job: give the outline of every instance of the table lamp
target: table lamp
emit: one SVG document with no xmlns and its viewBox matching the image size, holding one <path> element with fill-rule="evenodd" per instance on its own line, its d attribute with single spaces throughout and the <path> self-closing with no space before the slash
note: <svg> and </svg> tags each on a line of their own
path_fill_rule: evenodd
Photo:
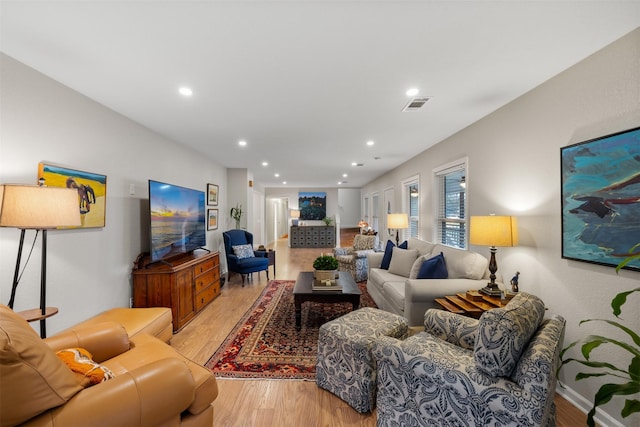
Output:
<svg viewBox="0 0 640 427">
<path fill-rule="evenodd" d="M 298 221 L 300 217 L 300 210 L 291 210 L 290 213 L 290 215 L 292 219 L 292 224 L 293 226 L 297 226 L 298 225 Z"/>
<path fill-rule="evenodd" d="M 19 273 L 25 233 L 27 229 L 36 230 L 36 239 L 38 231 L 42 231 L 41 279 L 40 305 L 40 316 L 33 320 L 40 320 L 40 331 L 42 339 L 46 337 L 46 317 L 56 313 L 57 308 L 46 308 L 46 264 L 47 242 L 47 230 L 60 227 L 76 227 L 81 225 L 78 195 L 77 190 L 68 188 L 24 185 L 0 185 L 0 226 L 17 228 L 21 230 L 19 246 L 10 299 L 8 306 L 13 309 L 17 288 L 20 278 Z"/>
<path fill-rule="evenodd" d="M 404 213 L 397 213 L 393 214 L 387 214 L 387 228 L 394 229 L 396 230 L 396 246 L 399 246 L 399 229 L 405 229 L 409 228 L 408 214 Z"/>
<path fill-rule="evenodd" d="M 497 250 L 496 246 L 506 247 L 517 246 L 518 241 L 517 218 L 512 216 L 499 216 L 491 215 L 489 216 L 472 216 L 470 219 L 470 244 L 485 246 L 490 246 L 491 255 L 489 264 L 490 280 L 486 287 L 479 290 L 480 292 L 493 297 L 500 297 L 501 292 L 496 283 L 495 284 L 497 265 L 495 255 Z"/>
</svg>

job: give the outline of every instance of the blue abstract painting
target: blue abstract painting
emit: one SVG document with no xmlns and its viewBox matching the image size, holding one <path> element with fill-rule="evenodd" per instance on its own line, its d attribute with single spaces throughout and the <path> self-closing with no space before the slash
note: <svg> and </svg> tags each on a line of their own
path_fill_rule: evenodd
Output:
<svg viewBox="0 0 640 427">
<path fill-rule="evenodd" d="M 562 208 L 562 258 L 614 266 L 630 255 L 630 249 L 640 242 L 640 127 L 561 148 Z M 640 261 L 636 260 L 627 265 L 627 269 L 640 270 Z"/>
</svg>

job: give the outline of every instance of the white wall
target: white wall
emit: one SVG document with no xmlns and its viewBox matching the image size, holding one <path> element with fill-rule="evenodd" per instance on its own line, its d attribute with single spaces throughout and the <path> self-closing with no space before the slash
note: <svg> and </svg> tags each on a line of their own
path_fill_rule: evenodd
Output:
<svg viewBox="0 0 640 427">
<path fill-rule="evenodd" d="M 59 314 L 47 320 L 47 333 L 52 334 L 111 307 L 128 306 L 131 294 L 131 270 L 133 262 L 141 251 L 148 250 L 147 212 L 148 206 L 147 179 L 153 179 L 205 191 L 207 182 L 220 185 L 219 207 L 221 215 L 228 210 L 225 204 L 227 192 L 226 168 L 155 133 L 0 53 L 0 118 L 0 183 L 36 183 L 38 162 L 43 161 L 63 166 L 107 175 L 106 228 L 49 231 L 47 268 L 48 284 L 47 305 L 59 307 Z M 9 298 L 19 239 L 19 230 L 0 227 L 0 301 L 6 305 Z M 39 240 L 20 284 L 14 308 L 18 311 L 39 307 L 40 244 Z M 207 232 L 208 248 L 221 248 L 222 223 L 219 230 Z M 29 231 L 25 240 L 25 248 L 30 247 L 34 233 Z M 129 184 L 135 185 L 135 195 L 129 195 Z"/>
<path fill-rule="evenodd" d="M 353 228 L 358 227 L 358 224 L 362 218 L 361 215 L 361 194 L 360 189 L 344 188 L 338 188 L 338 198 L 339 212 L 341 223 L 341 228 Z"/>
<path fill-rule="evenodd" d="M 639 272 L 623 271 L 617 276 L 613 268 L 561 259 L 560 147 L 640 125 L 640 33 L 639 29 L 495 112 L 412 159 L 389 173 L 363 187 L 363 193 L 380 192 L 392 185 L 398 190 L 403 179 L 416 174 L 420 174 L 421 208 L 421 237 L 433 240 L 433 168 L 467 156 L 469 160 L 467 179 L 469 200 L 469 215 L 504 214 L 517 215 L 519 219 L 520 246 L 513 248 L 499 248 L 497 256 L 499 270 L 506 278 L 520 270 L 520 290 L 536 294 L 544 300 L 550 314 L 561 314 L 567 321 L 565 344 L 597 331 L 606 333 L 612 330 L 589 323 L 579 327 L 579 320 L 590 318 L 612 318 L 609 302 L 617 293 L 638 287 Z M 574 381 L 578 365 L 563 370 L 560 379 L 571 387 L 565 393 L 587 406 L 600 386 L 597 381 Z M 637 311 L 640 298 L 635 294 L 627 303 L 624 323 L 636 332 L 640 331 L 640 318 Z M 623 353 L 606 346 L 604 350 L 597 352 L 601 358 L 627 368 L 630 359 Z M 619 401 L 606 406 L 606 411 L 620 421 L 621 406 Z M 640 416 L 625 419 L 625 425 L 640 425 Z M 473 247 L 471 249 L 489 255 L 488 248 Z M 399 191 L 395 191 L 396 207 L 400 204 Z"/>
</svg>

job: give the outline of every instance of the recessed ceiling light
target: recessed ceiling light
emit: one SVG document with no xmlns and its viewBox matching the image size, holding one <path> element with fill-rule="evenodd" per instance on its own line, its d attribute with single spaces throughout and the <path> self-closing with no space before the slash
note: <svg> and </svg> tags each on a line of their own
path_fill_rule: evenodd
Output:
<svg viewBox="0 0 640 427">
<path fill-rule="evenodd" d="M 406 95 L 412 97 L 412 96 L 416 96 L 419 92 L 419 89 L 415 88 L 411 88 L 406 91 Z"/>
<path fill-rule="evenodd" d="M 372 146 L 376 143 L 372 140 L 369 140 L 366 142 L 367 146 Z"/>
<path fill-rule="evenodd" d="M 193 95 L 193 92 L 191 88 L 183 86 L 179 88 L 179 93 L 184 96 L 187 97 L 189 97 Z"/>
<path fill-rule="evenodd" d="M 268 162 L 264 161 L 262 162 L 262 166 L 266 166 L 264 167 L 268 166 Z"/>
<path fill-rule="evenodd" d="M 345 178 L 349 175 L 347 173 L 343 173 L 342 177 L 343 176 Z"/>
<path fill-rule="evenodd" d="M 243 147 L 247 145 L 247 142 L 244 140 L 240 140 L 238 143 L 238 145 Z"/>
<path fill-rule="evenodd" d="M 281 175 L 279 173 L 275 173 L 274 175 L 275 177 L 279 177 Z"/>
<path fill-rule="evenodd" d="M 285 185 L 287 184 L 287 181 L 283 181 L 282 184 Z"/>
<path fill-rule="evenodd" d="M 353 162 L 352 161 L 351 166 L 357 166 L 358 163 L 357 162 Z"/>
</svg>

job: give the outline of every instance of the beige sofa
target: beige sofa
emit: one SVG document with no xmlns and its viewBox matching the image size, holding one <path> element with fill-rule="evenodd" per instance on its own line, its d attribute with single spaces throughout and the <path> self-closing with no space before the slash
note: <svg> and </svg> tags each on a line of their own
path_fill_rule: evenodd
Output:
<svg viewBox="0 0 640 427">
<path fill-rule="evenodd" d="M 422 325 L 426 309 L 441 307 L 433 300 L 437 298 L 473 289 L 477 290 L 487 285 L 489 279 L 488 260 L 480 254 L 412 238 L 407 241 L 408 245 L 406 252 L 395 247 L 389 270 L 380 268 L 384 253 L 380 252 L 367 254 L 369 270 L 367 284 L 367 291 L 380 309 L 400 315 L 408 319 L 410 326 Z M 440 254 L 444 255 L 448 275 L 448 279 L 416 279 L 420 267 L 424 261 Z M 502 282 L 501 277 L 496 273 L 498 283 Z"/>
</svg>

